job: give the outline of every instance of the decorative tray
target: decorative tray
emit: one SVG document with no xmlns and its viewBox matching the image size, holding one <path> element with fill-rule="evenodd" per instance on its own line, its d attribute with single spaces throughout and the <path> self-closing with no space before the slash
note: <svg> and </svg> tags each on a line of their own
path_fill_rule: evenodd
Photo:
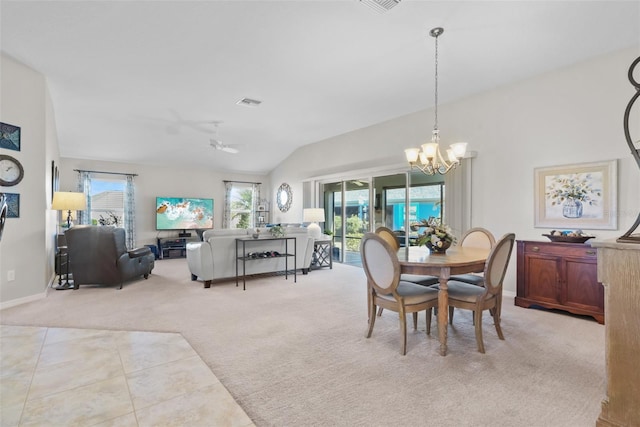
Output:
<svg viewBox="0 0 640 427">
<path fill-rule="evenodd" d="M 560 235 L 542 234 L 554 242 L 579 243 L 584 243 L 588 240 L 596 236 L 574 236 Z"/>
</svg>

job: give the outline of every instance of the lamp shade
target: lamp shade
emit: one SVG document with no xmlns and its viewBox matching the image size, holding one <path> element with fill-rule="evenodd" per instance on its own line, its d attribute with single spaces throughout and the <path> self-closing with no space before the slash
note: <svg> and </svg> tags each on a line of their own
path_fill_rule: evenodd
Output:
<svg viewBox="0 0 640 427">
<path fill-rule="evenodd" d="M 303 210 L 303 222 L 325 222 L 325 214 L 324 209 L 320 208 L 309 208 Z"/>
<path fill-rule="evenodd" d="M 60 210 L 67 211 L 74 210 L 74 211 L 86 209 L 86 199 L 84 193 L 76 192 L 55 192 L 54 195 L 51 208 L 54 210 Z"/>
<path fill-rule="evenodd" d="M 54 195 L 51 208 L 54 210 L 67 211 L 67 228 L 71 227 L 72 211 L 82 210 L 86 209 L 86 198 L 84 193 L 76 192 L 55 192 Z"/>
</svg>

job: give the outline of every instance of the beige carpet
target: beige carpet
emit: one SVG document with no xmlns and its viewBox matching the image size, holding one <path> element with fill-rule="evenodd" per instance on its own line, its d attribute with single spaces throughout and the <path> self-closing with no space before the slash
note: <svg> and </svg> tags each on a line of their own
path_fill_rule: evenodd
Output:
<svg viewBox="0 0 640 427">
<path fill-rule="evenodd" d="M 600 402 L 605 395 L 604 327 L 591 320 L 551 312 L 515 307 L 509 297 L 503 305 L 503 329 L 507 341 L 498 340 L 490 317 L 484 316 L 486 354 L 477 353 L 470 313 L 456 311 L 455 324 L 449 328 L 449 353 L 445 358 L 438 355 L 437 333 L 427 338 L 422 314 L 419 321 L 419 332 L 409 332 L 407 356 L 400 356 L 398 315 L 386 311 L 378 321 L 371 339 L 363 338 L 367 323 L 364 273 L 360 268 L 340 265 L 298 276 L 297 285 L 281 276 L 259 278 L 248 281 L 246 292 L 232 282 L 214 285 L 204 290 L 202 283 L 190 281 L 185 259 L 159 260 L 149 280 L 127 283 L 123 289 L 83 286 L 78 290 L 50 291 L 48 298 L 1 311 L 1 324 L 181 332 L 258 426 L 372 426 L 395 425 L 453 426 L 593 426 L 600 411 Z"/>
</svg>

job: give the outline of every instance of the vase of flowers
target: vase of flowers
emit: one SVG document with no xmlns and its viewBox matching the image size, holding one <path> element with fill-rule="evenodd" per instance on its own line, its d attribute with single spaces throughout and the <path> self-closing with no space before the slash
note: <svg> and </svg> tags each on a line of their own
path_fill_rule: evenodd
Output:
<svg viewBox="0 0 640 427">
<path fill-rule="evenodd" d="M 545 194 L 547 199 L 551 201 L 551 206 L 559 205 L 562 206 L 562 215 L 566 218 L 578 218 L 582 217 L 584 205 L 596 206 L 602 194 L 602 190 L 595 186 L 593 176 L 589 173 L 581 173 L 583 174 L 559 175 L 554 177 L 546 188 Z"/>
<path fill-rule="evenodd" d="M 418 223 L 412 225 L 413 228 L 423 229 L 416 240 L 416 244 L 420 246 L 426 246 L 433 254 L 444 254 L 446 251 L 456 240 L 449 226 L 442 224 L 437 220 L 431 217 L 429 220 L 422 220 Z"/>
</svg>

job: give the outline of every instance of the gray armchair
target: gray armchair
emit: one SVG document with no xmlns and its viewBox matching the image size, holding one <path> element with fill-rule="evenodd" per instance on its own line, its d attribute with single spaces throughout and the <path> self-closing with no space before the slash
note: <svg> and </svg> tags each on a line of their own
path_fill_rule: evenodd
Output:
<svg viewBox="0 0 640 427">
<path fill-rule="evenodd" d="M 65 232 L 68 250 L 70 272 L 73 278 L 74 289 L 78 289 L 80 284 L 103 284 L 107 285 L 120 284 L 120 290 L 125 281 L 141 276 L 148 277 L 154 266 L 154 256 L 148 247 L 127 250 L 125 242 L 125 229 L 106 226 L 99 226 L 79 225 L 71 228 Z"/>
</svg>

